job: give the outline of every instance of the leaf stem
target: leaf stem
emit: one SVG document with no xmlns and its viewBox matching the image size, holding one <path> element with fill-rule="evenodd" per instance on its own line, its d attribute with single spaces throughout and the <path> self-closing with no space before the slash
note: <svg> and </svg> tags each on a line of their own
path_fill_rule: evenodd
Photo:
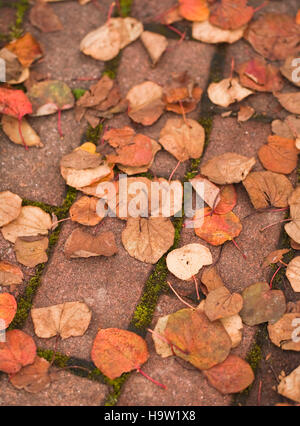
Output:
<svg viewBox="0 0 300 426">
<path fill-rule="evenodd" d="M 190 308 L 190 309 L 195 310 L 195 308 L 183 299 L 175 290 L 169 281 L 167 281 L 168 284 L 171 289 L 181 302 L 183 303 Z"/>
<path fill-rule="evenodd" d="M 235 246 L 241 253 L 244 259 L 247 260 L 247 257 L 237 243 L 234 239 L 231 240 Z"/>
<path fill-rule="evenodd" d="M 156 385 L 164 389 L 167 389 L 167 387 L 159 382 L 155 380 L 149 376 L 143 371 L 142 371 L 140 367 L 139 368 L 138 366 L 137 371 L 145 377 L 150 381 Z"/>
<path fill-rule="evenodd" d="M 192 276 L 194 280 L 196 293 L 198 301 L 199 299 L 200 301 L 199 289 L 198 282 L 195 276 L 194 275 Z"/>
<path fill-rule="evenodd" d="M 260 232 L 262 232 L 271 227 L 281 223 L 287 222 L 293 220 L 290 218 L 286 219 L 284 219 L 280 221 L 275 222 L 261 229 L 260 228 Z"/>
<path fill-rule="evenodd" d="M 270 288 L 271 290 L 273 286 L 273 282 L 276 276 L 281 269 L 283 267 L 280 265 L 272 277 L 271 281 L 270 282 Z"/>
<path fill-rule="evenodd" d="M 170 183 L 174 175 L 181 163 L 181 161 L 178 161 L 177 165 L 176 166 L 173 170 L 171 174 L 170 175 L 168 182 Z"/>
</svg>

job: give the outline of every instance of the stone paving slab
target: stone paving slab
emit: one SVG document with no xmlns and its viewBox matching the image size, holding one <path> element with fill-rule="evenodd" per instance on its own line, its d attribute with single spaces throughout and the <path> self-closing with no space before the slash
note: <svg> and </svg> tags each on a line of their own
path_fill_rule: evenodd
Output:
<svg viewBox="0 0 300 426">
<path fill-rule="evenodd" d="M 108 392 L 108 388 L 104 385 L 98 382 L 92 381 L 79 377 L 67 372 L 60 372 L 58 375 L 58 380 L 51 383 L 49 387 L 42 391 L 36 394 L 32 394 L 22 390 L 18 390 L 11 385 L 7 377 L 3 375 L 0 378 L 0 406 L 98 406 L 102 405 Z"/>
</svg>

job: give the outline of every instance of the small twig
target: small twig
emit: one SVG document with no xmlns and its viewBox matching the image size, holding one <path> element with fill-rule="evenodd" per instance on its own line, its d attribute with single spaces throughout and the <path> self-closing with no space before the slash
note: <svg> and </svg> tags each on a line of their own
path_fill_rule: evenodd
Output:
<svg viewBox="0 0 300 426">
<path fill-rule="evenodd" d="M 194 280 L 196 292 L 197 298 L 199 301 L 200 299 L 199 291 L 198 282 L 195 276 L 194 275 L 192 276 Z"/>
<path fill-rule="evenodd" d="M 178 161 L 177 165 L 176 166 L 173 170 L 171 174 L 170 175 L 168 182 L 170 183 L 174 175 L 181 163 L 181 161 Z"/>
<path fill-rule="evenodd" d="M 262 385 L 262 380 L 261 382 L 260 380 L 259 385 L 257 400 L 257 404 L 259 407 L 261 403 L 261 399 Z"/>
<path fill-rule="evenodd" d="M 281 266 L 280 265 L 272 277 L 271 281 L 270 282 L 270 288 L 271 290 L 273 286 L 273 282 L 276 276 L 281 269 L 283 267 Z"/>
</svg>

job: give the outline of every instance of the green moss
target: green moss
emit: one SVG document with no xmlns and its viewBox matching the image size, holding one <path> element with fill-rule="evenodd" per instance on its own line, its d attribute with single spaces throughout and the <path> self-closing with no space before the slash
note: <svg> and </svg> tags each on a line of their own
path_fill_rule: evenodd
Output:
<svg viewBox="0 0 300 426">
<path fill-rule="evenodd" d="M 262 359 L 262 351 L 260 346 L 256 343 L 255 343 L 251 349 L 246 359 L 249 364 L 255 373 Z"/>
<path fill-rule="evenodd" d="M 86 91 L 85 89 L 75 88 L 76 89 L 72 89 L 72 92 L 77 102 L 83 95 L 84 95 Z"/>
<path fill-rule="evenodd" d="M 108 75 L 111 79 L 115 79 L 117 75 L 117 72 L 120 64 L 122 53 L 121 55 L 121 51 L 116 57 L 111 60 L 106 62 L 105 65 L 105 69 L 103 73 L 103 75 Z"/>
<path fill-rule="evenodd" d="M 117 403 L 123 386 L 125 382 L 128 378 L 130 374 L 126 373 L 121 376 L 121 377 L 114 380 L 110 380 L 107 377 L 105 381 L 107 385 L 112 386 L 112 390 L 108 395 L 104 404 L 106 406 L 115 406 Z"/>
<path fill-rule="evenodd" d="M 94 128 L 90 125 L 89 125 L 87 130 L 86 133 L 86 141 L 91 142 L 97 145 L 99 141 L 103 128 L 103 124 L 100 124 Z"/>
<path fill-rule="evenodd" d="M 23 33 L 23 29 L 22 27 L 25 14 L 28 9 L 30 5 L 28 0 L 20 0 L 16 3 L 12 4 L 12 7 L 16 8 L 16 19 L 14 24 L 11 28 L 11 30 L 9 36 L 11 40 L 19 38 L 22 34 Z"/>
<path fill-rule="evenodd" d="M 120 0 L 120 13 L 122 17 L 126 17 L 130 15 L 132 3 L 133 3 L 133 0 Z"/>
<path fill-rule="evenodd" d="M 57 367 L 59 368 L 63 368 L 67 366 L 68 364 L 69 357 L 63 354 L 56 352 L 53 364 Z M 49 362 L 51 362 L 53 360 L 54 352 L 53 350 L 46 350 L 38 348 L 37 351 L 37 355 L 40 357 L 45 359 Z"/>
</svg>

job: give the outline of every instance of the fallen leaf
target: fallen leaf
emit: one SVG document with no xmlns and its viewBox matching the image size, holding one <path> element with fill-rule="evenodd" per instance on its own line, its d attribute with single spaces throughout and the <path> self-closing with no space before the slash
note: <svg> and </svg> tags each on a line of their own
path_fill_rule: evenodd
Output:
<svg viewBox="0 0 300 426">
<path fill-rule="evenodd" d="M 288 302 L 287 307 L 287 313 L 300 313 L 300 300 L 296 302 Z"/>
<path fill-rule="evenodd" d="M 7 225 L 18 217 L 21 211 L 22 201 L 22 199 L 17 195 L 9 191 L 2 191 L 4 192 L 0 192 L 0 227 Z"/>
<path fill-rule="evenodd" d="M 120 51 L 120 50 L 140 37 L 143 31 L 143 24 L 134 18 L 128 17 L 124 18 L 111 18 L 107 23 L 86 35 L 80 44 L 80 50 L 85 54 L 91 56 L 95 59 L 102 61 L 108 61 L 116 57 Z"/>
<path fill-rule="evenodd" d="M 227 107 L 234 102 L 238 102 L 244 99 L 254 92 L 241 86 L 236 78 L 226 78 L 217 83 L 211 83 L 209 86 L 207 91 L 209 99 L 215 104 L 226 108 Z"/>
<path fill-rule="evenodd" d="M 221 199 L 220 194 L 220 188 L 215 185 L 207 179 L 201 176 L 202 175 L 198 175 L 192 179 L 188 180 L 192 185 L 198 196 L 200 196 L 203 200 L 209 207 L 214 208 L 219 203 Z"/>
<path fill-rule="evenodd" d="M 209 292 L 205 301 L 204 311 L 210 321 L 215 321 L 215 320 L 233 316 L 239 313 L 243 306 L 243 299 L 241 295 L 237 293 L 231 294 L 226 287 L 223 286 Z"/>
<path fill-rule="evenodd" d="M 206 268 L 202 274 L 201 279 L 202 284 L 206 287 L 207 293 L 205 294 L 207 294 L 216 289 L 224 286 L 224 284 L 222 280 L 215 267 L 209 267 L 211 268 Z"/>
<path fill-rule="evenodd" d="M 273 65 L 266 62 L 262 57 L 256 57 L 248 61 L 240 64 L 237 68 L 237 72 L 240 78 L 240 82 L 242 86 L 261 92 L 274 92 L 279 91 L 283 88 L 284 83 L 280 75 L 279 69 Z"/>
<path fill-rule="evenodd" d="M 288 265 L 286 272 L 286 275 L 292 287 L 295 292 L 300 292 L 300 256 L 298 256 L 291 260 L 291 261 Z"/>
<path fill-rule="evenodd" d="M 22 90 L 16 90 L 8 89 L 4 87 L 0 87 L 0 113 L 8 115 L 17 118 L 20 123 L 22 119 L 26 114 L 32 114 L 32 106 L 30 101 L 26 95 Z"/>
<path fill-rule="evenodd" d="M 39 59 L 43 56 L 43 52 L 40 45 L 36 40 L 30 33 L 26 33 L 25 35 L 13 41 L 4 47 L 14 53 L 18 58 L 21 64 L 26 68 L 31 66 L 33 62 L 37 61 Z"/>
<path fill-rule="evenodd" d="M 267 322 L 273 324 L 283 316 L 286 310 L 286 305 L 284 293 L 280 290 L 271 290 L 267 282 L 258 282 L 247 287 L 242 294 L 244 301 L 243 309 L 241 310 L 240 315 L 244 323 L 250 326 L 261 324 Z"/>
<path fill-rule="evenodd" d="M 275 264 L 284 258 L 282 257 L 289 252 L 290 252 L 290 249 L 280 249 L 282 250 L 277 250 L 270 253 L 265 259 L 262 265 L 262 268 L 265 268 L 271 265 L 271 264 Z"/>
<path fill-rule="evenodd" d="M 231 340 L 225 329 L 220 321 L 210 322 L 204 313 L 198 310 L 184 309 L 173 314 L 169 315 L 164 335 L 170 343 L 174 345 L 173 349 L 176 355 L 189 362 L 197 368 L 201 370 L 206 370 L 220 363 L 226 359 L 231 349 Z"/>
<path fill-rule="evenodd" d="M 250 23 L 244 35 L 245 38 L 259 54 L 271 60 L 282 60 L 297 52 L 300 33 L 300 27 L 295 24 L 293 17 L 286 14 L 278 13 L 265 13 L 258 18 L 257 20 Z"/>
<path fill-rule="evenodd" d="M 205 165 L 201 167 L 201 173 L 206 176 L 214 183 L 223 185 L 225 184 L 238 183 L 244 180 L 252 169 L 256 162 L 254 157 L 250 158 L 234 153 L 228 152 L 227 153 L 214 157 L 208 161 Z"/>
<path fill-rule="evenodd" d="M 5 61 L 5 67 L 6 79 L 9 84 L 11 84 L 11 81 L 18 81 L 21 77 L 24 71 L 24 68 L 19 61 L 17 55 L 5 48 L 4 48 L 0 50 L 0 58 Z"/>
<path fill-rule="evenodd" d="M 261 147 L 258 152 L 258 155 L 261 162 L 266 169 L 276 173 L 289 174 L 297 167 L 298 157 L 298 151 L 295 145 L 295 141 L 292 139 L 283 138 L 275 135 L 268 136 L 268 144 Z"/>
<path fill-rule="evenodd" d="M 192 28 L 192 35 L 194 39 L 206 43 L 214 44 L 221 43 L 227 43 L 231 44 L 234 43 L 243 37 L 246 26 L 240 28 L 236 30 L 224 30 L 218 27 L 213 25 L 207 20 L 203 22 L 194 22 Z"/>
<path fill-rule="evenodd" d="M 250 365 L 245 361 L 239 357 L 234 355 L 229 355 L 226 360 L 204 372 L 205 377 L 206 377 L 211 385 L 224 395 L 228 394 L 237 393 L 241 392 L 250 386 L 253 382 L 255 378 L 253 371 Z"/>
<path fill-rule="evenodd" d="M 163 112 L 165 107 L 164 103 L 162 99 L 163 95 L 163 91 L 162 87 L 155 83 L 150 81 L 147 81 L 143 83 L 135 86 L 128 91 L 126 98 L 129 102 L 128 113 L 129 117 L 134 121 L 142 124 L 145 126 L 150 126 L 159 119 Z"/>
<path fill-rule="evenodd" d="M 137 167 L 130 166 L 126 166 L 119 164 L 118 167 L 122 172 L 130 176 L 133 175 L 142 173 L 146 173 L 151 167 L 154 161 L 154 158 L 157 152 L 161 150 L 161 145 L 154 140 L 150 138 L 151 144 L 151 150 L 152 156 L 151 161 L 147 164 L 143 166 L 135 166 Z"/>
<path fill-rule="evenodd" d="M 214 213 L 219 215 L 223 215 L 228 213 L 233 210 L 237 203 L 237 193 L 235 189 L 234 185 L 226 185 L 221 188 L 220 195 L 220 200 L 215 206 L 213 209 Z"/>
<path fill-rule="evenodd" d="M 300 244 L 300 190 L 300 186 L 298 186 L 292 193 L 289 197 L 288 199 L 288 203 L 290 207 L 290 215 L 292 219 L 293 220 L 289 223 L 285 225 L 285 230 L 290 237 L 297 243 Z"/>
<path fill-rule="evenodd" d="M 199 158 L 202 154 L 204 148 L 205 132 L 202 126 L 197 122 L 195 120 L 187 119 L 186 122 L 181 118 L 167 119 L 166 125 L 161 131 L 159 141 L 165 149 L 169 152 L 179 161 L 183 162 L 191 158 Z"/>
<path fill-rule="evenodd" d="M 38 0 L 31 9 L 29 14 L 29 18 L 32 25 L 36 27 L 43 32 L 47 33 L 52 32 L 59 31 L 63 29 L 63 27 L 60 20 L 51 7 L 46 3 L 42 0 Z"/>
<path fill-rule="evenodd" d="M 92 313 L 87 305 L 82 302 L 77 301 L 75 302 L 68 302 L 61 304 L 43 308 L 35 308 L 31 309 L 31 315 L 34 326 L 35 334 L 41 338 L 50 338 L 60 334 L 62 340 L 72 337 L 77 337 L 81 336 L 86 332 L 91 320 Z"/>
<path fill-rule="evenodd" d="M 293 338 L 293 334 L 296 329 L 295 324 L 295 320 L 298 326 L 300 323 L 300 313 L 286 313 L 274 324 L 269 324 L 268 329 L 269 337 L 272 342 L 283 350 L 287 350 L 300 351 L 300 341 L 296 342 Z"/>
<path fill-rule="evenodd" d="M 17 237 L 35 236 L 42 235 L 47 235 L 52 226 L 51 216 L 38 207 L 32 206 L 23 206 L 18 217 L 7 225 L 2 228 L 1 230 L 4 238 L 9 241 L 15 243 Z"/>
<path fill-rule="evenodd" d="M 94 363 L 100 370 L 103 374 L 112 380 L 122 375 L 123 373 L 138 369 L 148 360 L 149 356 L 147 346 L 145 340 L 141 337 L 134 333 L 129 331 L 113 328 L 101 329 L 98 333 L 94 341 L 91 354 L 91 357 Z"/>
<path fill-rule="evenodd" d="M 0 261 L 0 285 L 3 286 L 13 286 L 21 284 L 23 280 L 24 276 L 22 271 L 18 266 L 11 263 L 7 261 Z"/>
<path fill-rule="evenodd" d="M 43 390 L 49 386 L 52 380 L 49 374 L 49 369 L 51 365 L 48 361 L 44 359 L 37 356 L 33 364 L 22 368 L 19 372 L 10 376 L 10 381 L 13 386 L 18 389 L 23 389 L 30 393 L 38 393 Z"/>
<path fill-rule="evenodd" d="M 95 197 L 91 197 L 83 196 L 74 203 L 70 209 L 69 213 L 72 221 L 77 222 L 83 225 L 88 226 L 94 226 L 101 222 L 102 218 L 97 212 L 97 204 L 99 199 Z"/>
<path fill-rule="evenodd" d="M 159 22 L 163 25 L 169 25 L 182 20 L 183 19 L 179 12 L 179 3 L 176 7 L 176 5 L 165 11 L 159 16 Z"/>
<path fill-rule="evenodd" d="M 300 9 L 299 9 L 296 16 L 296 24 L 300 25 Z"/>
<path fill-rule="evenodd" d="M 2 331 L 3 325 L 3 320 L 5 323 L 5 328 L 7 328 L 14 318 L 17 310 L 17 303 L 15 299 L 11 294 L 7 293 L 0 293 L 0 316 L 1 322 L 0 326 Z"/>
<path fill-rule="evenodd" d="M 195 234 L 205 241 L 215 246 L 221 245 L 228 241 L 232 240 L 238 236 L 242 230 L 242 225 L 238 217 L 232 212 L 230 212 L 224 215 L 211 214 L 212 212 L 210 208 L 205 208 L 197 211 L 194 218 L 195 226 Z M 201 223 L 200 227 L 198 227 L 198 223 Z"/>
<path fill-rule="evenodd" d="M 243 184 L 247 191 L 253 205 L 255 209 L 260 209 L 267 208 L 271 206 L 283 208 L 288 206 L 288 199 L 293 190 L 293 186 L 286 176 L 268 171 L 261 172 L 251 172 L 243 182 Z"/>
<path fill-rule="evenodd" d="M 148 31 L 144 31 L 141 36 L 141 40 L 143 43 L 150 57 L 153 64 L 154 65 L 156 65 L 166 50 L 168 46 L 168 41 L 166 37 L 160 34 L 155 33 Z"/>
<path fill-rule="evenodd" d="M 166 358 L 173 355 L 173 353 L 170 345 L 166 340 L 164 336 L 164 332 L 166 327 L 169 316 L 170 315 L 165 315 L 167 316 L 160 317 L 158 320 L 154 329 L 154 331 L 151 335 L 154 343 L 156 353 L 162 357 L 162 358 Z"/>
<path fill-rule="evenodd" d="M 221 318 L 220 320 L 231 339 L 232 344 L 232 348 L 236 348 L 241 343 L 243 335 L 243 326 L 241 317 L 237 314 L 238 315 L 229 316 L 231 317 Z"/>
<path fill-rule="evenodd" d="M 97 83 L 91 86 L 89 90 L 84 93 L 77 102 L 77 106 L 80 106 L 86 108 L 96 107 L 106 100 L 114 86 L 114 82 L 108 75 L 104 75 Z"/>
<path fill-rule="evenodd" d="M 207 0 L 179 0 L 179 14 L 184 18 L 191 21 L 204 21 L 208 19 L 209 15 L 210 12 L 207 4 Z"/>
<path fill-rule="evenodd" d="M 300 365 L 294 370 L 293 370 L 291 374 L 283 378 L 279 384 L 277 389 L 279 394 L 283 396 L 292 400 L 300 403 Z"/>
<path fill-rule="evenodd" d="M 17 144 L 21 145 L 25 142 L 26 146 L 30 147 L 32 146 L 43 147 L 43 143 L 41 141 L 39 136 L 26 120 L 27 119 L 23 118 L 20 126 L 21 126 L 21 133 L 23 136 L 23 141 L 20 133 L 19 126 L 19 122 L 17 118 L 10 116 L 3 115 L 1 120 L 2 128 L 3 132 L 8 136 L 11 141 Z"/>
<path fill-rule="evenodd" d="M 132 138 L 130 142 L 126 145 L 124 143 L 116 148 L 117 155 L 111 154 L 106 156 L 108 163 L 114 163 L 132 167 L 139 167 L 144 166 L 150 163 L 153 159 L 152 152 L 152 146 L 151 139 L 146 136 L 141 134 L 137 134 Z"/>
<path fill-rule="evenodd" d="M 72 259 L 79 257 L 83 257 L 85 258 L 95 256 L 112 256 L 117 253 L 118 249 L 115 242 L 115 238 L 113 232 L 104 232 L 96 236 L 87 233 L 78 228 L 72 232 L 65 244 L 64 251 L 67 258 Z"/>
<path fill-rule="evenodd" d="M 211 6 L 211 12 L 209 18 L 210 23 L 221 28 L 225 30 L 235 30 L 247 24 L 252 18 L 254 14 L 254 9 L 250 6 L 247 5 L 248 0 L 221 0 L 221 2 L 217 2 Z"/>
<path fill-rule="evenodd" d="M 195 244 L 189 244 L 182 247 L 174 250 L 169 253 L 166 259 L 167 267 L 170 272 L 178 278 L 182 280 L 190 280 L 194 275 L 198 274 L 199 270 L 204 266 L 212 264 L 213 259 L 210 250 L 206 247 L 200 244 L 193 243 Z"/>
<path fill-rule="evenodd" d="M 173 245 L 174 241 L 175 231 L 172 223 L 169 218 L 161 217 L 139 218 L 129 217 L 127 221 L 126 227 L 122 233 L 122 242 L 129 255 L 145 263 L 155 264 L 169 249 Z"/>
<path fill-rule="evenodd" d="M 245 122 L 247 121 L 254 115 L 255 111 L 252 107 L 248 106 L 241 106 L 239 111 L 238 114 L 238 121 L 241 122 Z"/>
<path fill-rule="evenodd" d="M 15 248 L 16 257 L 18 262 L 28 267 L 32 268 L 39 264 L 44 263 L 48 261 L 48 257 L 46 251 L 48 247 L 49 242 L 47 237 L 36 236 L 30 237 L 18 237 L 16 240 L 14 250 Z"/>
<path fill-rule="evenodd" d="M 272 132 L 278 136 L 286 138 L 291 139 L 293 138 L 293 134 L 287 123 L 278 119 L 279 120 L 276 120 L 272 121 Z"/>
<path fill-rule="evenodd" d="M 0 343 L 0 370 L 8 374 L 14 374 L 18 372 L 21 368 L 34 362 L 36 355 L 36 346 L 32 337 L 28 335 L 20 330 L 11 330 L 6 333 L 6 342 Z"/>
<path fill-rule="evenodd" d="M 28 97 L 32 103 L 33 111 L 32 116 L 40 116 L 49 115 L 55 113 L 59 111 L 67 110 L 73 108 L 75 102 L 74 97 L 70 88 L 63 82 L 56 80 L 49 80 L 40 82 L 31 87 L 28 93 Z"/>
<path fill-rule="evenodd" d="M 293 92 L 289 93 L 279 93 L 275 94 L 276 97 L 281 105 L 288 111 L 294 114 L 300 114 L 300 93 L 298 92 Z"/>
<path fill-rule="evenodd" d="M 298 53 L 294 55 L 292 55 L 287 57 L 283 65 L 281 66 L 280 70 L 283 76 L 286 78 L 295 85 L 299 87 L 300 87 L 300 82 L 298 78 L 295 78 L 295 73 L 296 71 L 296 76 L 300 73 L 297 73 L 297 68 L 299 55 Z"/>
</svg>

